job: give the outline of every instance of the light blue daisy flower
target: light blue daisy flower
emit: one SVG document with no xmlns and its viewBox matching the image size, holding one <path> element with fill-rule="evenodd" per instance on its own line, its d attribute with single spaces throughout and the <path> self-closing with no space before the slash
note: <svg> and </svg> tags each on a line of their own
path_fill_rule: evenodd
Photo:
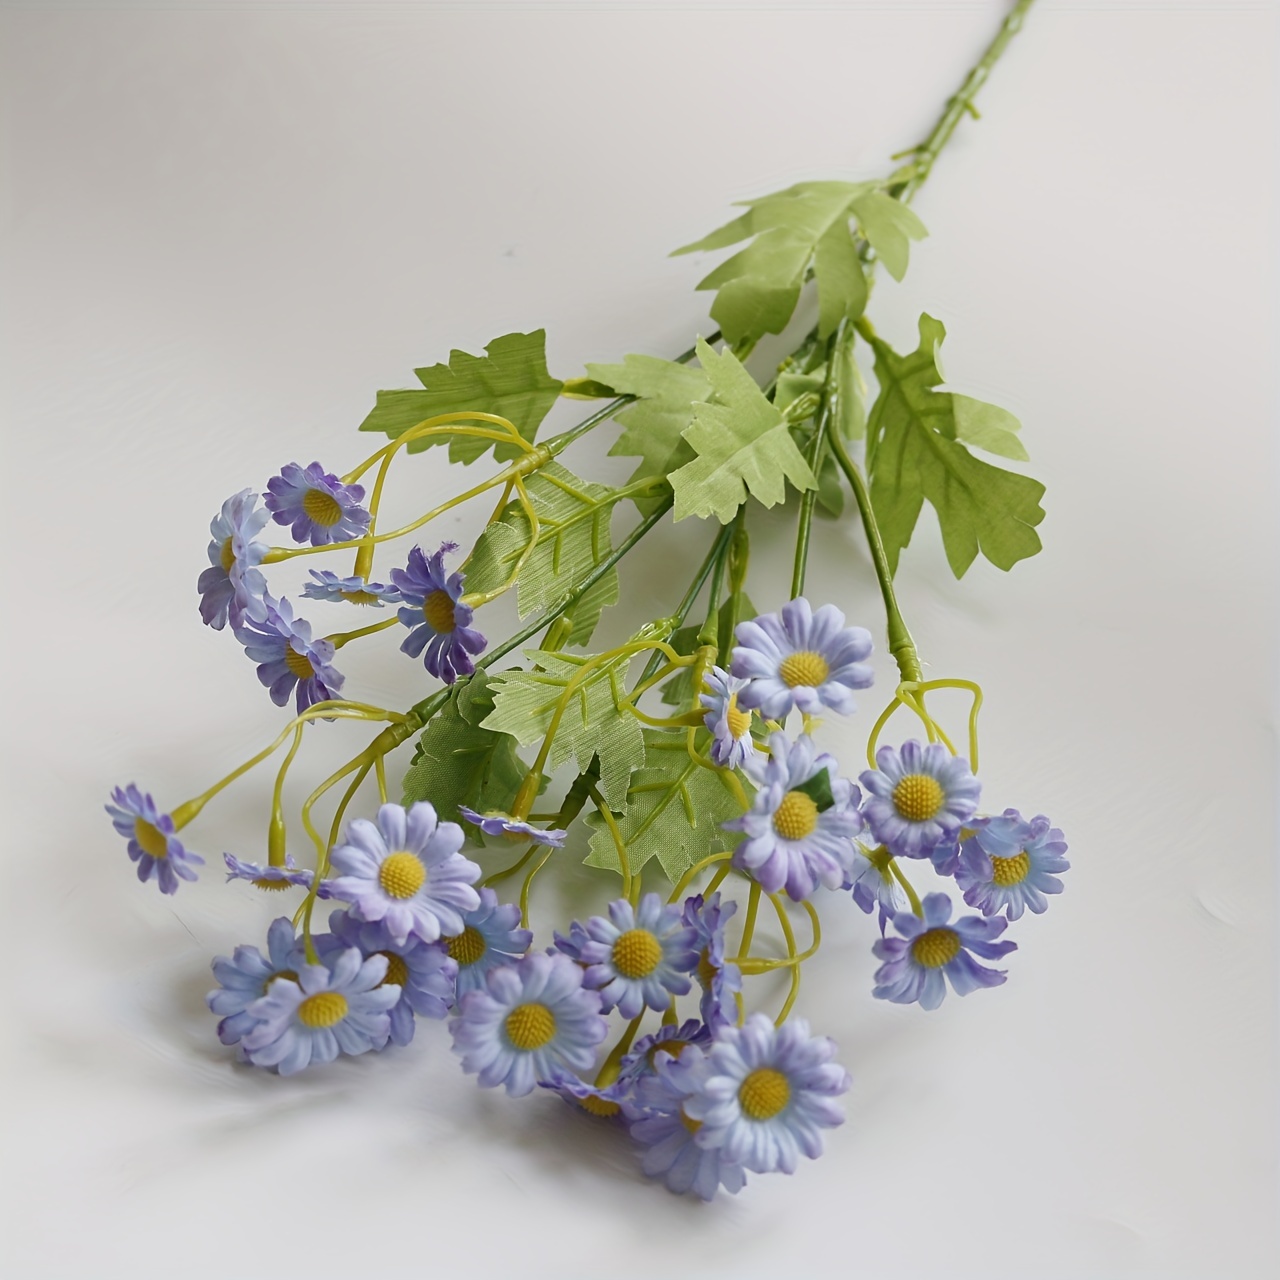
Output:
<svg viewBox="0 0 1280 1280">
<path fill-rule="evenodd" d="M 463 915 L 463 930 L 444 941 L 448 952 L 457 965 L 457 1000 L 461 999 L 468 991 L 483 988 L 487 973 L 494 968 L 511 964 L 529 950 L 533 936 L 530 930 L 520 927 L 521 914 L 518 904 L 501 904 L 493 888 L 480 888 L 479 893 L 479 906 Z"/>
<path fill-rule="evenodd" d="M 229 853 L 224 852 L 224 861 L 228 871 L 226 881 L 245 880 L 264 891 L 282 891 L 292 887 L 309 888 L 313 877 L 313 872 L 298 869 L 292 855 L 287 853 L 284 867 L 264 865 L 244 861 Z M 328 893 L 323 883 L 317 896 L 327 897 Z"/>
<path fill-rule="evenodd" d="M 212 962 L 212 971 L 220 986 L 205 997 L 210 1010 L 221 1018 L 216 1030 L 220 1041 L 226 1045 L 238 1044 L 242 1038 L 259 1021 L 248 1009 L 265 995 L 272 981 L 278 978 L 297 981 L 296 967 L 305 961 L 301 942 L 296 938 L 292 921 L 286 916 L 273 921 L 268 930 L 267 939 L 268 956 L 264 957 L 256 946 L 243 945 L 235 948 L 232 957 L 218 956 Z"/>
<path fill-rule="evenodd" d="M 1004 918 L 968 916 L 949 924 L 952 906 L 946 893 L 930 893 L 922 901 L 923 919 L 907 911 L 893 915 L 892 922 L 901 937 L 882 938 L 873 944 L 873 954 L 884 962 L 875 973 L 874 997 L 902 1004 L 918 1002 L 924 1010 L 936 1009 L 947 994 L 944 974 L 959 997 L 980 988 L 1001 985 L 1006 981 L 1006 973 L 977 964 L 972 955 L 995 960 L 1016 949 L 1017 943 L 995 941 L 1008 925 Z"/>
<path fill-rule="evenodd" d="M 1056 874 L 1070 869 L 1065 854 L 1067 847 L 1062 831 L 1052 827 L 1048 818 L 1040 815 L 1025 821 L 1017 809 L 1007 809 L 1002 816 L 974 821 L 972 833 L 964 840 L 956 880 L 967 904 L 981 910 L 986 917 L 1005 911 L 1009 920 L 1018 920 L 1026 908 L 1037 914 L 1047 910 L 1047 895 L 1062 893 L 1063 884 Z"/>
<path fill-rule="evenodd" d="M 246 616 L 235 630 L 236 637 L 245 647 L 246 655 L 258 665 L 257 674 L 276 706 L 284 706 L 296 688 L 296 706 L 299 713 L 316 703 L 336 698 L 344 682 L 344 676 L 331 665 L 336 649 L 330 641 L 323 639 L 313 640 L 310 623 L 294 616 L 293 605 L 286 597 L 276 600 L 267 594 L 264 598 L 265 613 L 262 619 Z"/>
<path fill-rule="evenodd" d="M 878 905 L 880 929 L 883 937 L 887 921 L 897 913 L 908 909 L 909 904 L 906 894 L 890 869 L 891 853 L 882 845 L 870 850 L 855 841 L 851 870 L 843 888 L 851 891 L 855 903 L 868 915 Z"/>
<path fill-rule="evenodd" d="M 292 461 L 268 482 L 264 503 L 278 524 L 290 527 L 294 541 L 319 546 L 359 538 L 370 524 L 370 513 L 360 505 L 364 497 L 364 488 L 358 484 L 346 485 L 315 461 L 304 469 Z"/>
<path fill-rule="evenodd" d="M 533 842 L 557 848 L 563 847 L 568 834 L 567 830 L 541 828 L 522 819 L 514 818 L 503 812 L 493 811 L 482 814 L 468 806 L 459 805 L 459 813 L 464 820 L 480 829 L 484 834 L 493 837 L 506 837 L 518 843 Z"/>
<path fill-rule="evenodd" d="M 743 984 L 741 970 L 737 964 L 725 958 L 725 923 L 736 912 L 737 904 L 732 901 L 722 902 L 717 890 L 705 899 L 700 893 L 685 900 L 682 916 L 684 924 L 695 931 L 694 946 L 699 956 L 695 973 L 703 991 L 700 1003 L 702 1021 L 712 1028 L 737 1020 L 735 995 L 741 992 Z"/>
<path fill-rule="evenodd" d="M 529 1094 L 539 1080 L 550 1080 L 558 1069 L 584 1075 L 594 1064 L 597 1047 L 607 1034 L 608 1022 L 600 1015 L 600 993 L 583 988 L 583 970 L 566 956 L 535 952 L 510 965 L 490 970 L 484 988 L 469 991 L 461 998 L 458 1014 L 450 1021 L 454 1052 L 460 1055 L 465 1072 L 477 1074 L 482 1087 L 504 1086 L 511 1097 Z"/>
<path fill-rule="evenodd" d="M 385 981 L 389 964 L 382 954 L 365 959 L 355 947 L 330 953 L 321 964 L 298 964 L 296 981 L 281 976 L 270 982 L 265 995 L 248 1006 L 248 1012 L 257 1022 L 243 1034 L 241 1042 L 249 1061 L 258 1066 L 277 1068 L 281 1075 L 291 1075 L 314 1063 L 332 1062 L 340 1053 L 355 1055 L 386 1046 L 390 1031 L 388 1011 L 401 999 L 400 987 Z"/>
<path fill-rule="evenodd" d="M 847 715 L 856 709 L 851 691 L 870 687 L 875 676 L 867 662 L 873 647 L 870 633 L 862 627 L 846 627 L 844 614 L 834 605 L 827 603 L 814 612 L 805 598 L 799 597 L 785 604 L 779 614 L 767 614 L 737 626 L 730 670 L 733 676 L 750 680 L 738 697 L 740 707 L 759 710 L 766 719 L 782 721 L 795 706 L 808 715 L 818 714 L 823 706 Z"/>
<path fill-rule="evenodd" d="M 197 587 L 202 596 L 199 607 L 202 620 L 215 630 L 222 630 L 229 617 L 233 626 L 239 625 L 246 612 L 259 612 L 266 589 L 266 580 L 258 568 L 269 547 L 255 539 L 269 519 L 269 511 L 255 508 L 259 495 L 250 489 L 245 489 L 226 500 L 210 525 L 211 540 L 207 549 L 209 567 L 200 574 Z"/>
<path fill-rule="evenodd" d="M 609 918 L 593 917 L 585 925 L 586 940 L 579 948 L 579 958 L 586 967 L 585 986 L 600 990 L 605 1013 L 616 1006 L 624 1018 L 635 1018 L 646 1006 L 660 1012 L 670 1006 L 672 995 L 685 995 L 692 985 L 686 975 L 698 964 L 694 930 L 682 924 L 679 906 L 664 903 L 659 894 L 650 892 L 641 899 L 638 909 L 623 898 L 609 903 Z"/>
<path fill-rule="evenodd" d="M 880 747 L 876 754 L 878 770 L 862 772 L 859 780 L 869 793 L 862 812 L 874 837 L 897 856 L 926 857 L 939 846 L 954 842 L 963 824 L 975 813 L 981 788 L 965 759 L 954 756 L 940 743 L 921 744 L 913 740 L 905 742 L 899 750 L 891 746 Z"/>
<path fill-rule="evenodd" d="M 656 1032 L 638 1039 L 627 1054 L 620 1061 L 619 1080 L 636 1081 L 653 1073 L 659 1056 L 677 1058 L 692 1045 L 704 1050 L 711 1044 L 711 1029 L 698 1019 L 688 1019 L 681 1023 L 665 1023 Z"/>
<path fill-rule="evenodd" d="M 193 865 L 203 865 L 204 859 L 186 849 L 176 836 L 172 816 L 158 810 L 150 794 L 142 793 L 134 783 L 124 788 L 115 788 L 105 808 L 117 833 L 126 838 L 128 855 L 137 865 L 137 876 L 142 883 L 155 878 L 162 893 L 172 895 L 177 891 L 179 880 L 195 881 L 197 877 Z"/>
<path fill-rule="evenodd" d="M 746 679 L 735 678 L 717 665 L 705 676 L 705 685 L 708 691 L 700 694 L 701 705 L 706 709 L 704 723 L 714 736 L 709 750 L 712 761 L 725 768 L 736 768 L 744 766 L 756 752 L 751 732 L 753 712 L 738 706 L 739 696 L 749 683 Z"/>
<path fill-rule="evenodd" d="M 473 884 L 480 877 L 481 869 L 459 853 L 464 833 L 456 823 L 439 823 L 432 804 L 418 801 L 407 811 L 398 804 L 385 804 L 379 809 L 376 823 L 357 818 L 349 824 L 344 843 L 333 850 L 330 865 L 341 874 L 328 883 L 332 897 L 351 903 L 356 918 L 369 923 L 384 922 L 389 938 L 402 945 L 411 934 L 426 942 L 464 931 L 462 912 L 475 910 L 481 903 Z"/>
<path fill-rule="evenodd" d="M 390 574 L 392 582 L 400 592 L 404 605 L 398 612 L 399 621 L 411 630 L 400 649 L 411 657 L 422 655 L 428 672 L 448 685 L 474 672 L 473 655 L 482 652 L 487 643 L 483 634 L 469 626 L 473 616 L 473 609 L 461 601 L 464 576 L 460 571 L 448 575 L 444 567 L 444 555 L 457 549 L 456 543 L 446 542 L 428 558 L 418 546 L 411 549 L 406 569 L 393 569 Z"/>
<path fill-rule="evenodd" d="M 630 1112 L 631 1082 L 621 1078 L 608 1085 L 603 1086 L 589 1083 L 573 1073 L 555 1068 L 549 1077 L 538 1081 L 539 1086 L 555 1091 L 568 1103 L 596 1117 L 610 1119 L 626 1116 Z"/>
<path fill-rule="evenodd" d="M 784 888 L 795 902 L 810 896 L 819 884 L 838 889 L 852 871 L 853 837 L 862 829 L 862 819 L 857 807 L 860 794 L 856 786 L 838 776 L 836 759 L 827 754 L 818 755 L 810 736 L 801 734 L 793 744 L 780 731 L 770 737 L 770 758 L 753 801 L 752 808 L 738 818 L 721 824 L 727 829 L 745 832 L 747 838 L 736 847 L 733 864 L 749 873 L 770 894 Z"/>
<path fill-rule="evenodd" d="M 361 576 L 342 577 L 328 570 L 310 570 L 312 581 L 304 586 L 302 593 L 305 598 L 337 603 L 347 603 L 381 608 L 384 602 L 397 602 L 401 598 L 398 589 L 393 586 L 367 581 Z"/>
<path fill-rule="evenodd" d="M 705 1074 L 694 1075 L 695 1089 L 683 1103 L 684 1114 L 700 1123 L 695 1142 L 705 1149 L 718 1150 L 726 1160 L 756 1172 L 794 1172 L 800 1154 L 815 1159 L 822 1151 L 821 1130 L 842 1124 L 844 1118 L 836 1098 L 851 1086 L 848 1071 L 833 1061 L 837 1046 L 828 1037 L 811 1037 L 804 1019 L 791 1019 L 778 1028 L 764 1013 L 752 1014 L 742 1027 L 726 1026 L 716 1031 Z"/>
</svg>

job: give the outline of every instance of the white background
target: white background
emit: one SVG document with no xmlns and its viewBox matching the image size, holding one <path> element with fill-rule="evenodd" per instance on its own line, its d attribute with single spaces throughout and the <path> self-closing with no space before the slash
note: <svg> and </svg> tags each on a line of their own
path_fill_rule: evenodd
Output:
<svg viewBox="0 0 1280 1280">
<path fill-rule="evenodd" d="M 1015 410 L 1047 497 L 1043 555 L 1006 575 L 981 562 L 956 585 L 928 514 L 899 574 L 903 606 L 932 672 L 983 681 L 986 800 L 1051 814 L 1072 845 L 1067 894 L 1015 927 L 1008 985 L 927 1014 L 870 999 L 872 922 L 832 899 L 829 944 L 807 970 L 799 1011 L 838 1041 L 855 1083 L 824 1160 L 703 1207 L 645 1182 L 623 1136 L 546 1096 L 512 1103 L 460 1074 L 439 1025 L 423 1024 L 414 1045 L 287 1081 L 232 1067 L 203 1004 L 211 955 L 260 938 L 275 905 L 219 880 L 220 850 L 259 856 L 271 774 L 255 774 L 188 831 L 210 866 L 172 901 L 139 884 L 100 807 L 110 786 L 135 778 L 170 808 L 257 749 L 281 722 L 232 638 L 200 627 L 194 591 L 212 512 L 295 457 L 343 471 L 375 443 L 354 433 L 377 388 L 409 384 L 412 369 L 514 329 L 547 328 L 550 369 L 563 378 L 628 351 L 673 355 L 706 330 L 705 260 L 665 254 L 731 217 L 730 202 L 804 178 L 874 176 L 921 136 L 996 28 L 1003 3 L 27 5 L 4 13 L 6 719 L 6 1246 L 16 1280 L 47 1277 L 490 1276 L 1204 1277 L 1274 1275 L 1276 1014 L 1274 741 L 1276 13 L 1265 3 L 1041 3 L 915 203 L 932 236 L 915 250 L 906 284 L 877 283 L 872 316 L 902 346 L 924 307 L 946 322 L 950 385 Z M 883 632 L 860 533 L 848 521 L 819 529 L 809 591 Z M 707 532 L 668 525 L 624 569 L 628 612 L 606 634 L 667 608 Z M 405 706 L 429 686 L 385 636 L 346 662 L 349 691 Z M 756 524 L 753 595 L 775 608 L 785 593 L 790 524 L 767 517 Z M 406 513 L 458 483 L 435 452 L 408 464 L 394 500 Z M 824 734 L 852 771 L 888 676 L 859 717 Z M 608 428 L 569 460 L 593 476 L 624 477 Z M 303 772 L 349 755 L 363 733 L 328 726 Z M 475 535 L 480 510 L 440 529 Z"/>
</svg>

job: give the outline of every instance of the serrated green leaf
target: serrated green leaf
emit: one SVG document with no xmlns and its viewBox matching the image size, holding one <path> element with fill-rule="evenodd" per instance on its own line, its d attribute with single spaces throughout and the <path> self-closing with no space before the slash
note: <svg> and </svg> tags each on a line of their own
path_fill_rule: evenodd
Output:
<svg viewBox="0 0 1280 1280">
<path fill-rule="evenodd" d="M 486 356 L 479 357 L 454 349 L 448 362 L 414 370 L 425 389 L 378 391 L 375 406 L 361 425 L 360 430 L 382 432 L 393 438 L 430 417 L 455 412 L 472 411 L 489 413 L 508 418 L 527 441 L 534 441 L 539 425 L 560 394 L 563 383 L 548 374 L 545 358 L 545 330 L 528 333 L 511 333 L 495 339 L 485 347 Z M 412 441 L 406 448 L 415 453 L 448 439 L 450 461 L 471 463 L 492 447 L 497 460 L 509 460 L 520 455 L 517 446 L 500 444 L 476 437 L 454 436 Z"/>
<path fill-rule="evenodd" d="M 669 476 L 675 492 L 674 520 L 714 514 L 723 524 L 730 521 L 749 493 L 768 508 L 785 499 L 785 480 L 801 490 L 817 487 L 815 478 L 793 440 L 779 410 L 765 396 L 730 350 L 718 354 L 701 338 L 697 345 L 699 359 L 716 396 L 715 402 L 699 402 L 684 437 L 699 456 Z"/>
<path fill-rule="evenodd" d="M 881 388 L 868 422 L 868 462 L 871 499 L 892 572 L 901 551 L 909 543 L 925 498 L 937 512 L 948 562 L 957 578 L 963 575 L 979 552 L 1003 570 L 1041 550 L 1036 528 L 1045 514 L 1039 503 L 1045 487 L 1037 481 L 975 459 L 959 441 L 953 394 L 934 390 L 943 379 L 936 363 L 936 348 L 946 334 L 942 323 L 924 314 L 919 321 L 920 343 L 916 351 L 901 357 L 879 338 L 873 340 L 876 373 Z"/>
<path fill-rule="evenodd" d="M 819 297 L 819 338 L 825 340 L 846 316 L 856 319 L 865 310 L 868 294 L 868 287 L 862 264 L 845 221 L 841 220 L 830 227 L 818 240 L 815 247 L 814 268 Z"/>
<path fill-rule="evenodd" d="M 1021 423 L 1012 413 L 998 406 L 952 392 L 952 397 L 957 439 L 997 455 L 1020 461 L 1029 461 L 1029 455 L 1016 433 L 1021 430 Z"/>
<path fill-rule="evenodd" d="M 852 203 L 852 209 L 866 238 L 894 279 L 900 281 L 904 277 L 908 264 L 910 241 L 924 238 L 928 233 L 920 219 L 903 203 L 877 190 L 860 197 Z"/>
<path fill-rule="evenodd" d="M 692 761 L 686 748 L 686 733 L 651 729 L 644 730 L 644 767 L 633 773 L 628 791 L 626 812 L 619 821 L 621 837 L 627 849 L 630 871 L 635 874 L 656 855 L 664 873 L 674 883 L 692 865 L 712 853 L 732 848 L 741 837 L 738 833 L 724 831 L 720 824 L 739 815 L 740 806 L 719 772 Z M 593 830 L 586 865 L 620 872 L 621 868 L 613 838 L 598 816 L 587 819 Z M 707 735 L 700 731 L 696 749 L 706 751 Z"/>
</svg>

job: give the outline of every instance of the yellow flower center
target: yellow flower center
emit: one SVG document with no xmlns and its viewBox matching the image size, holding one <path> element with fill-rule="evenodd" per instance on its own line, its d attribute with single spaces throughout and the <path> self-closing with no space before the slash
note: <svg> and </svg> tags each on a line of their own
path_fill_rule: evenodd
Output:
<svg viewBox="0 0 1280 1280">
<path fill-rule="evenodd" d="M 440 634 L 448 634 L 455 629 L 455 603 L 446 590 L 435 590 L 425 597 L 422 608 L 424 618 L 434 631 Z"/>
<path fill-rule="evenodd" d="M 315 523 L 325 528 L 335 525 L 342 517 L 342 508 L 333 496 L 327 492 L 316 488 L 309 488 L 303 497 L 302 506 L 304 513 Z"/>
<path fill-rule="evenodd" d="M 379 598 L 376 594 L 363 590 L 339 591 L 341 598 L 347 602 L 362 605 L 368 605 L 377 603 Z"/>
<path fill-rule="evenodd" d="M 306 1026 L 312 1028 L 326 1028 L 331 1027 L 343 1019 L 348 1013 L 348 1003 L 345 997 L 338 992 L 326 991 L 313 995 L 302 1001 L 297 1012 L 299 1020 Z"/>
<path fill-rule="evenodd" d="M 577 1099 L 578 1105 L 585 1111 L 592 1115 L 600 1117 L 612 1117 L 620 1112 L 620 1107 L 617 1102 L 591 1095 Z"/>
<path fill-rule="evenodd" d="M 695 1134 L 703 1127 L 703 1122 L 689 1116 L 681 1106 L 679 1113 L 681 1123 L 690 1134 Z"/>
<path fill-rule="evenodd" d="M 306 654 L 298 652 L 290 645 L 285 648 L 284 660 L 288 670 L 300 680 L 310 679 L 316 674 L 310 658 Z"/>
<path fill-rule="evenodd" d="M 661 944 L 652 933 L 644 929 L 633 929 L 621 934 L 613 945 L 612 962 L 619 974 L 628 979 L 639 979 L 650 975 L 660 964 L 663 954 Z"/>
<path fill-rule="evenodd" d="M 891 797 L 899 815 L 913 822 L 922 822 L 933 818 L 943 806 L 946 794 L 935 778 L 924 774 L 909 774 L 902 777 L 895 787 Z"/>
<path fill-rule="evenodd" d="M 792 790 L 787 793 L 773 815 L 773 825 L 778 835 L 787 840 L 794 841 L 802 839 L 810 834 L 817 827 L 818 811 L 815 801 L 803 791 Z"/>
<path fill-rule="evenodd" d="M 373 954 L 384 956 L 387 960 L 387 968 L 386 975 L 379 986 L 394 984 L 403 987 L 407 984 L 408 976 L 408 970 L 407 965 L 403 957 L 397 953 L 386 951 L 381 951 Z"/>
<path fill-rule="evenodd" d="M 751 1119 L 757 1121 L 766 1120 L 778 1114 L 787 1106 L 791 1095 L 790 1085 L 785 1075 L 773 1068 L 758 1068 L 744 1079 L 738 1091 L 739 1104 L 744 1114 Z"/>
<path fill-rule="evenodd" d="M 925 968 L 934 969 L 942 967 L 954 959 L 961 949 L 960 937 L 953 929 L 941 927 L 928 930 L 915 939 L 911 945 L 911 953 L 914 960 Z"/>
<path fill-rule="evenodd" d="M 712 963 L 709 954 L 709 947 L 704 947 L 700 953 L 697 964 L 696 974 L 699 981 L 703 987 L 710 987 L 716 975 L 719 971 L 717 966 Z"/>
<path fill-rule="evenodd" d="M 1007 887 L 1019 884 L 1026 878 L 1030 868 L 1030 858 L 1028 852 L 1024 850 L 1011 858 L 991 857 L 993 882 L 998 886 Z"/>
<path fill-rule="evenodd" d="M 167 837 L 154 825 L 142 818 L 135 818 L 134 839 L 147 855 L 156 859 L 162 859 L 168 855 Z"/>
<path fill-rule="evenodd" d="M 815 687 L 819 686 L 827 679 L 830 669 L 826 660 L 818 653 L 806 650 L 792 653 L 785 658 L 780 665 L 781 677 L 788 687 L 806 686 Z"/>
<path fill-rule="evenodd" d="M 251 883 L 260 890 L 271 892 L 284 890 L 291 887 L 288 880 L 281 878 L 270 878 L 265 876 L 253 879 Z"/>
<path fill-rule="evenodd" d="M 654 1066 L 656 1055 L 659 1052 L 669 1053 L 672 1057 L 678 1059 L 689 1042 L 676 1039 L 671 1039 L 656 1044 L 650 1047 L 646 1055 L 650 1067 Z"/>
<path fill-rule="evenodd" d="M 269 976 L 263 986 L 263 994 L 265 995 L 272 983 L 280 979 L 291 981 L 296 983 L 298 980 L 298 976 L 296 972 L 289 969 L 285 969 Z"/>
<path fill-rule="evenodd" d="M 229 536 L 224 541 L 221 548 L 220 557 L 220 564 L 222 569 L 225 573 L 229 573 L 235 562 L 235 557 L 233 549 L 233 538 Z"/>
<path fill-rule="evenodd" d="M 541 1003 L 527 1003 L 516 1006 L 507 1016 L 504 1022 L 504 1030 L 509 1041 L 514 1048 L 521 1051 L 531 1051 L 541 1048 L 552 1039 L 556 1031 L 556 1020 L 551 1010 Z"/>
<path fill-rule="evenodd" d="M 478 962 L 488 950 L 484 936 L 476 929 L 468 924 L 461 933 L 446 940 L 446 948 L 449 955 L 461 966 L 469 966 Z"/>
<path fill-rule="evenodd" d="M 379 870 L 378 881 L 382 889 L 391 897 L 398 899 L 412 898 L 423 886 L 427 877 L 427 870 L 419 857 L 407 851 L 392 852 L 383 862 Z"/>
<path fill-rule="evenodd" d="M 749 730 L 752 720 L 752 712 L 738 709 L 737 702 L 738 693 L 733 693 L 730 698 L 726 711 L 726 720 L 730 733 L 735 740 L 742 738 Z"/>
</svg>

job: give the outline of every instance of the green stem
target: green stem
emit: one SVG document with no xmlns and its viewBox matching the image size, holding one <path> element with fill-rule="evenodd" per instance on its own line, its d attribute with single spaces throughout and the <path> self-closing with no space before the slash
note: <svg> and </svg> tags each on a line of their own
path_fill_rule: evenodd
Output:
<svg viewBox="0 0 1280 1280">
<path fill-rule="evenodd" d="M 826 372 L 818 415 L 808 461 L 816 481 L 819 476 L 832 415 L 832 381 L 837 362 L 833 359 L 838 333 L 833 333 L 826 345 Z M 794 599 L 802 595 L 804 591 L 812 520 L 817 497 L 817 487 L 802 492 L 790 597 Z"/>
</svg>

